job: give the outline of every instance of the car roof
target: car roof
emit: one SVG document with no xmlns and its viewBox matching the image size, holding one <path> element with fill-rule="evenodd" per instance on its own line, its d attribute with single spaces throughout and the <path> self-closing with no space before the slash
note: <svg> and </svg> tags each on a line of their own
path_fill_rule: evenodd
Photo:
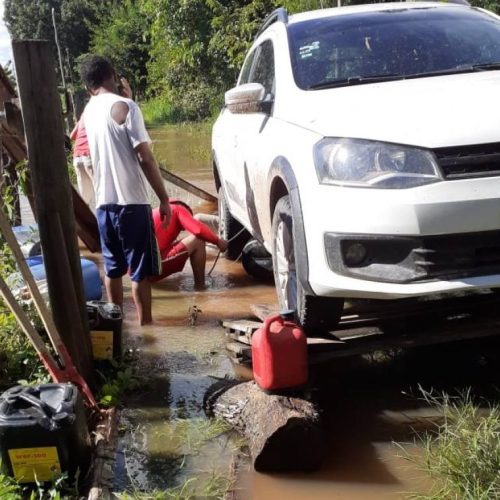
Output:
<svg viewBox="0 0 500 500">
<path fill-rule="evenodd" d="M 288 25 L 300 22 L 305 21 L 343 15 L 350 14 L 372 12 L 387 11 L 432 8 L 446 9 L 453 8 L 470 9 L 471 7 L 464 5 L 439 2 L 407 2 L 368 4 L 348 6 L 316 10 L 290 15 L 288 21 Z"/>
</svg>

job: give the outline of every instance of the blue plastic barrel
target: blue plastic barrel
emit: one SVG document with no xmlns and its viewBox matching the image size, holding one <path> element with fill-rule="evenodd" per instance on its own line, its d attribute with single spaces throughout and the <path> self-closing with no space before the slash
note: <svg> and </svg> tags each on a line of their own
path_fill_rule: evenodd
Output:
<svg viewBox="0 0 500 500">
<path fill-rule="evenodd" d="M 29 257 L 25 259 L 29 267 L 32 267 L 39 264 L 43 264 L 43 256 L 41 255 L 36 255 L 38 256 Z"/>
<path fill-rule="evenodd" d="M 96 300 L 100 300 L 102 297 L 102 284 L 98 267 L 93 261 L 84 258 L 80 258 L 81 263 L 85 297 L 85 301 Z M 32 273 L 36 280 L 46 279 L 46 273 L 42 256 L 39 256 L 26 259 Z"/>
</svg>

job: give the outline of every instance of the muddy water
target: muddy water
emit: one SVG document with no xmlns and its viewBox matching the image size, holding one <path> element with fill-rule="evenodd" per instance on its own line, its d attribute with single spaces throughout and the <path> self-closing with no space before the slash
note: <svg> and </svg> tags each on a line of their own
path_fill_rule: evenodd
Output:
<svg viewBox="0 0 500 500">
<path fill-rule="evenodd" d="M 124 333 L 129 347 L 136 350 L 140 371 L 150 380 L 147 386 L 127 399 L 121 421 L 123 431 L 115 476 L 115 491 L 150 491 L 154 489 L 186 488 L 186 492 L 194 487 L 199 497 L 210 496 L 210 486 L 216 483 L 219 491 L 223 491 L 236 450 L 235 441 L 226 434 L 209 440 L 201 432 L 207 421 L 202 408 L 203 396 L 206 390 L 218 377 L 233 376 L 231 364 L 224 353 L 224 334 L 218 323 L 222 318 L 247 316 L 251 303 L 258 301 L 274 302 L 273 286 L 256 283 L 244 273 L 240 265 L 220 258 L 207 280 L 207 291 L 195 292 L 190 265 L 181 273 L 170 277 L 153 287 L 153 305 L 154 325 L 140 328 L 135 324 L 135 314 L 128 284 L 126 290 Z M 213 192 L 210 161 L 201 151 L 208 151 L 209 133 L 195 133 L 189 129 L 168 128 L 151 130 L 156 157 L 170 170 L 208 191 Z M 213 213 L 217 208 L 169 185 L 169 195 L 187 201 L 196 212 Z M 208 247 L 207 273 L 212 267 L 217 259 L 217 249 Z"/>
<path fill-rule="evenodd" d="M 219 258 L 204 292 L 195 292 L 189 263 L 183 272 L 156 285 L 153 290 L 155 325 L 137 328 L 128 286 L 126 292 L 124 332 L 129 346 L 138 349 L 139 371 L 151 379 L 149 385 L 126 400 L 121 423 L 123 430 L 116 473 L 115 490 L 149 491 L 181 486 L 192 479 L 188 486 L 198 486 L 198 497 L 212 497 L 207 487 L 211 480 L 227 476 L 236 448 L 235 442 L 225 434 L 208 441 L 186 433 L 185 426 L 200 427 L 206 422 L 202 407 L 203 393 L 216 377 L 233 376 L 232 368 L 224 353 L 224 334 L 218 324 L 220 319 L 248 317 L 251 303 L 275 303 L 274 289 L 271 285 L 260 284 L 247 276 L 239 265 Z M 411 443 L 414 438 L 413 429 L 432 429 L 438 415 L 421 400 L 418 385 L 448 389 L 476 384 L 481 387 L 497 378 L 498 359 L 491 360 L 484 354 L 493 352 L 491 346 L 474 349 L 469 345 L 464 348 L 435 348 L 403 353 L 377 360 L 362 358 L 315 370 L 312 376 L 325 421 L 326 447 L 324 465 L 318 473 L 287 475 L 254 473 L 244 460 L 237 472 L 235 494 L 236 498 L 261 500 L 344 499 L 348 500 L 404 498 L 408 492 L 426 492 L 430 482 L 419 469 L 405 458 L 394 442 Z M 190 131 L 167 128 L 152 131 L 156 154 L 172 171 L 211 190 L 211 163 L 201 152 L 209 143 L 208 133 L 197 135 Z M 215 208 L 187 197 L 196 211 L 211 212 Z M 410 444 L 405 448 L 412 458 L 422 453 L 418 446 Z M 215 249 L 209 249 L 208 270 L 217 256 Z M 174 192 L 175 196 L 186 199 L 182 192 Z M 195 305 L 200 312 L 193 313 Z"/>
</svg>

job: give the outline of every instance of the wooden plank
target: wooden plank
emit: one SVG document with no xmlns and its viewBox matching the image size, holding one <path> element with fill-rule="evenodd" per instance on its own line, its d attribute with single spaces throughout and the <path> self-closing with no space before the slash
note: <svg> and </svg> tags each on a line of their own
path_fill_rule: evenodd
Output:
<svg viewBox="0 0 500 500">
<path fill-rule="evenodd" d="M 88 500 L 99 500 L 112 498 L 111 490 L 113 489 L 113 471 L 115 463 L 116 450 L 118 441 L 119 417 L 119 410 L 115 408 L 107 410 L 101 410 L 101 416 L 102 420 L 98 423 L 95 430 L 92 434 L 94 443 L 92 462 L 91 480 Z"/>
<path fill-rule="evenodd" d="M 71 187 L 73 210 L 77 227 L 77 233 L 79 237 L 91 253 L 100 252 L 100 236 L 97 221 L 95 216 L 88 206 L 81 197 L 77 190 L 72 185 Z"/>
<path fill-rule="evenodd" d="M 251 341 L 252 335 L 256 330 L 262 326 L 262 323 L 250 320 L 227 320 L 222 322 L 222 326 L 226 329 L 226 336 L 240 345 L 251 345 Z M 320 348 L 326 346 L 331 347 L 335 345 L 344 344 L 344 342 L 332 336 L 333 337 L 307 337 L 307 343 L 308 347 L 314 349 Z"/>
<path fill-rule="evenodd" d="M 50 299 L 54 322 L 78 371 L 88 381 L 93 380 L 93 363 L 81 267 L 72 202 L 71 187 L 67 169 L 60 97 L 58 93 L 53 57 L 48 41 L 13 41 L 13 50 L 25 130 L 31 178 Z"/>
<path fill-rule="evenodd" d="M 9 155 L 15 163 L 17 163 L 27 158 L 27 154 L 23 139 L 5 122 L 2 122 L 1 125 L 0 132 L 2 136 L 2 145 L 7 151 Z"/>
<path fill-rule="evenodd" d="M 211 194 L 180 177 L 167 170 L 162 166 L 160 164 L 159 169 L 163 179 L 195 195 L 204 200 L 212 202 L 217 202 L 217 198 Z"/>
<path fill-rule="evenodd" d="M 421 330 L 401 330 L 397 333 L 393 332 L 389 335 L 381 335 L 364 341 L 352 342 L 347 341 L 343 346 L 337 346 L 334 350 L 317 353 L 309 359 L 312 364 L 321 363 L 338 358 L 366 354 L 373 352 L 401 348 L 409 348 L 457 341 L 477 339 L 500 335 L 500 317 L 479 319 L 475 318 L 469 318 L 462 320 L 441 322 L 429 327 L 423 334 Z"/>
<path fill-rule="evenodd" d="M 16 97 L 15 89 L 13 87 L 2 66 L 0 64 L 0 98 L 1 102 Z"/>
<path fill-rule="evenodd" d="M 24 137 L 24 125 L 22 119 L 22 114 L 20 109 L 14 103 L 10 101 L 6 101 L 4 104 L 7 123 L 11 130 L 15 133 L 20 137 Z"/>
<path fill-rule="evenodd" d="M 237 342 L 229 342 L 225 344 L 226 350 L 227 350 L 241 357 L 251 358 L 251 351 L 250 347 L 249 347 L 244 344 Z"/>
<path fill-rule="evenodd" d="M 251 304 L 251 310 L 254 315 L 262 321 L 263 321 L 269 316 L 279 314 L 279 311 L 277 307 L 266 304 Z"/>
<path fill-rule="evenodd" d="M 230 332 L 239 332 L 243 335 L 253 334 L 252 333 L 263 325 L 259 322 L 250 320 L 246 320 L 226 320 L 221 323 L 223 327 Z"/>
</svg>

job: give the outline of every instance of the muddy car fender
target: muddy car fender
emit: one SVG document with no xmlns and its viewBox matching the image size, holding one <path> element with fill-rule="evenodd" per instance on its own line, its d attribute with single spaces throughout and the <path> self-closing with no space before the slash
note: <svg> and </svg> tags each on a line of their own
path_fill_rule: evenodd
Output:
<svg viewBox="0 0 500 500">
<path fill-rule="evenodd" d="M 288 194 L 290 198 L 292 209 L 294 228 L 294 246 L 296 250 L 296 256 L 297 276 L 305 292 L 309 295 L 315 295 L 309 284 L 309 273 L 308 256 L 301 202 L 298 184 L 292 167 L 286 158 L 280 156 L 274 160 L 269 170 L 268 177 L 268 187 L 270 207 L 270 216 L 272 220 L 274 209 L 279 198 Z M 286 192 L 283 191 L 283 185 L 286 190 Z"/>
</svg>

